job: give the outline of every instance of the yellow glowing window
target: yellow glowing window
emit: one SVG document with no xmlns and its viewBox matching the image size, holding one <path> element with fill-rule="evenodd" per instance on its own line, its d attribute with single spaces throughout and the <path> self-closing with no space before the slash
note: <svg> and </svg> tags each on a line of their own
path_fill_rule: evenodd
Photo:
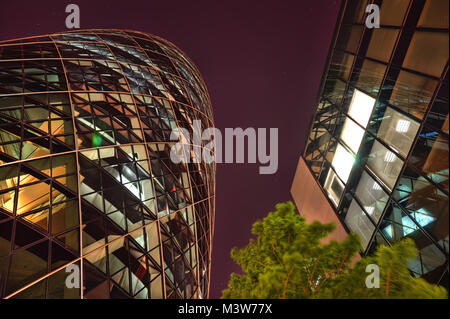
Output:
<svg viewBox="0 0 450 319">
<path fill-rule="evenodd" d="M 375 103 L 375 99 L 357 90 L 356 89 L 353 95 L 348 113 L 351 117 L 363 127 L 366 128 L 373 109 Z"/>
<path fill-rule="evenodd" d="M 347 118 L 346 119 L 344 123 L 343 129 L 340 136 L 347 146 L 349 146 L 352 151 L 356 154 L 358 151 L 362 140 L 364 135 L 364 130 L 353 121 L 351 119 Z"/>
<path fill-rule="evenodd" d="M 343 182 L 347 181 L 351 171 L 354 162 L 354 158 L 352 154 L 345 149 L 344 147 L 339 144 L 338 145 L 335 154 L 332 161 L 332 165 L 334 168 L 339 177 L 341 178 Z"/>
</svg>

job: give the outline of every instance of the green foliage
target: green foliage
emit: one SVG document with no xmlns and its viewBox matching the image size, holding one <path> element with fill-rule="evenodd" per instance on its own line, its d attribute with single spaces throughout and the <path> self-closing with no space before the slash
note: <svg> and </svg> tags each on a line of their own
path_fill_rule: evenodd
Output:
<svg viewBox="0 0 450 319">
<path fill-rule="evenodd" d="M 412 240 L 406 239 L 390 247 L 381 245 L 373 256 L 363 258 L 352 267 L 352 259 L 357 256 L 361 248 L 359 237 L 351 232 L 343 242 L 332 241 L 324 245 L 320 241 L 334 231 L 335 225 L 316 222 L 309 224 L 296 212 L 294 204 L 290 202 L 276 204 L 276 211 L 270 213 L 262 220 L 254 223 L 252 233 L 257 239 L 251 239 L 248 245 L 242 249 L 232 248 L 231 257 L 242 267 L 243 275 L 232 273 L 228 288 L 224 290 L 222 298 L 249 298 L 289 299 L 294 298 L 447 298 L 447 292 L 444 288 L 430 284 L 420 278 L 413 278 L 410 274 L 406 262 L 417 255 L 417 251 Z M 367 272 L 365 267 L 370 264 L 377 264 L 380 270 L 380 287 L 368 289 L 366 285 Z"/>
</svg>

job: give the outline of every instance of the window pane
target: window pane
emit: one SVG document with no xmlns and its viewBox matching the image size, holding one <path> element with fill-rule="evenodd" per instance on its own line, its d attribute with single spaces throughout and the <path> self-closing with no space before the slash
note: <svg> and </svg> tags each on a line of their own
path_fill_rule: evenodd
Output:
<svg viewBox="0 0 450 319">
<path fill-rule="evenodd" d="M 0 167 L 0 190 L 2 190 L 14 187 L 17 185 L 18 177 L 18 165 L 8 165 L 10 166 L 6 166 Z"/>
<path fill-rule="evenodd" d="M 362 65 L 359 69 L 355 67 L 354 73 L 358 73 L 358 78 L 356 82 L 355 81 L 355 86 L 364 90 L 370 93 L 376 93 L 378 92 L 386 70 L 386 64 L 378 63 L 367 59 L 363 61 Z"/>
<path fill-rule="evenodd" d="M 436 183 L 441 185 L 445 189 L 449 189 L 448 183 L 449 175 L 449 143 L 448 138 L 443 135 L 436 132 L 423 129 L 420 135 L 410 158 L 410 162 L 422 171 Z"/>
<path fill-rule="evenodd" d="M 449 86 L 447 81 L 442 83 L 443 84 L 435 101 L 427 117 L 427 126 L 438 129 L 448 134 L 449 134 L 449 105 L 448 98 Z"/>
<path fill-rule="evenodd" d="M 389 29 L 377 28 L 379 29 L 374 29 L 372 35 L 367 53 L 367 56 L 381 61 L 388 62 L 398 34 L 398 30 L 394 29 Z"/>
<path fill-rule="evenodd" d="M 61 204 L 56 205 L 52 206 L 52 233 L 55 234 L 59 233 L 65 230 L 75 226 L 79 224 L 78 207 L 77 201 L 71 200 L 72 201 L 67 201 Z"/>
<path fill-rule="evenodd" d="M 343 20 L 343 22 L 347 24 L 347 23 L 351 24 L 352 23 L 363 23 L 366 14 L 365 11 L 367 5 L 369 1 L 367 0 L 349 0 L 351 1 L 347 1 L 347 6 Z"/>
<path fill-rule="evenodd" d="M 17 215 L 23 214 L 42 207 L 48 206 L 50 202 L 50 187 L 49 183 L 42 182 L 40 183 L 25 186 L 20 189 L 18 201 L 17 206 Z"/>
<path fill-rule="evenodd" d="M 407 168 L 401 177 L 394 193 L 394 197 L 401 206 L 408 210 L 412 218 L 416 220 L 425 230 L 434 236 L 438 241 L 448 241 L 448 225 L 449 203 L 448 196 L 438 189 L 431 183 L 411 169 Z"/>
<path fill-rule="evenodd" d="M 344 141 L 346 145 L 350 147 L 352 151 L 356 154 L 358 152 L 362 139 L 364 135 L 364 130 L 353 121 L 351 119 L 347 118 L 346 119 L 340 136 L 343 141 Z"/>
<path fill-rule="evenodd" d="M 332 169 L 330 168 L 325 182 L 324 187 L 327 192 L 329 197 L 335 205 L 335 206 L 339 206 L 340 199 L 344 189 L 344 185 L 339 179 Z"/>
<path fill-rule="evenodd" d="M 394 85 L 391 80 L 388 80 L 386 84 L 386 90 L 393 86 L 393 90 L 389 99 L 389 103 L 398 107 L 419 119 L 422 119 L 431 99 L 432 94 L 433 94 L 437 84 L 437 81 L 427 77 L 421 76 L 404 71 L 400 71 Z"/>
<path fill-rule="evenodd" d="M 345 218 L 345 222 L 346 224 L 352 232 L 356 232 L 360 237 L 363 249 L 365 250 L 375 229 L 375 227 L 369 219 L 355 200 L 353 200 L 349 208 Z"/>
<path fill-rule="evenodd" d="M 380 24 L 385 25 L 400 26 L 404 18 L 405 13 L 408 7 L 410 0 L 389 0 L 387 1 L 383 1 L 380 10 Z"/>
<path fill-rule="evenodd" d="M 353 26 L 343 26 L 340 33 L 339 37 L 337 41 L 337 47 L 340 49 L 355 53 L 358 47 L 361 36 L 363 30 L 362 26 L 355 25 Z"/>
<path fill-rule="evenodd" d="M 384 115 L 380 128 L 377 135 L 381 138 L 401 155 L 406 157 L 409 151 L 417 132 L 419 128 L 419 123 L 400 113 L 388 107 Z"/>
<path fill-rule="evenodd" d="M 448 60 L 449 54 L 449 39 L 447 33 L 425 32 L 416 31 L 414 34 L 403 63 L 403 67 L 418 71 L 438 77 L 440 77 Z"/>
<path fill-rule="evenodd" d="M 41 277 L 47 273 L 48 245 L 48 241 L 45 241 L 19 251 L 13 254 L 7 284 L 7 294 L 11 293 L 31 282 Z"/>
<path fill-rule="evenodd" d="M 0 204 L 1 208 L 7 211 L 12 214 L 14 213 L 15 194 L 15 190 L 9 190 L 11 191 L 1 192 L 0 193 Z"/>
<path fill-rule="evenodd" d="M 440 249 L 425 236 L 424 232 L 416 225 L 418 224 L 425 228 L 434 223 L 434 218 L 426 213 L 412 214 L 408 215 L 397 206 L 391 203 L 380 226 L 380 229 L 387 239 L 392 243 L 404 237 L 408 237 L 414 240 L 419 252 L 419 254 L 417 258 L 408 262 L 409 268 L 418 275 L 430 274 L 426 276 L 430 279 L 436 277 L 439 279 L 443 271 L 439 267 L 443 265 L 446 260 L 445 256 Z M 448 227 L 444 227 L 446 228 L 448 233 Z"/>
<path fill-rule="evenodd" d="M 48 299 L 80 299 L 80 288 L 72 287 L 68 288 L 66 282 L 68 275 L 65 268 L 50 276 L 48 280 Z M 77 280 L 80 281 L 80 277 L 75 277 L 74 278 L 72 274 L 73 281 Z M 75 267 L 80 267 L 76 262 Z"/>
<path fill-rule="evenodd" d="M 354 162 L 354 158 L 352 154 L 347 151 L 342 145 L 338 144 L 333 158 L 332 165 L 337 173 L 341 179 L 345 182 L 347 181 L 351 171 Z"/>
<path fill-rule="evenodd" d="M 376 140 L 373 145 L 367 162 L 367 166 L 383 181 L 387 188 L 392 189 L 395 185 L 396 180 L 399 175 L 403 165 L 403 161 L 400 159 L 392 152 L 386 148 L 380 143 Z"/>
<path fill-rule="evenodd" d="M 358 90 L 355 90 L 351 102 L 348 113 L 349 117 L 350 116 L 363 127 L 366 127 L 370 117 L 375 101 L 375 99 L 363 93 Z"/>
<path fill-rule="evenodd" d="M 346 86 L 346 85 L 343 81 L 334 79 L 335 78 L 328 78 L 326 82 L 324 87 L 323 96 L 327 98 L 333 103 L 339 104 L 341 102 Z"/>
<path fill-rule="evenodd" d="M 449 28 L 449 14 L 448 16 L 449 8 L 449 0 L 428 0 L 425 4 L 419 21 L 417 26 L 424 27 L 445 28 Z"/>
<path fill-rule="evenodd" d="M 329 73 L 331 74 L 335 74 L 336 77 L 340 77 L 345 80 L 348 80 L 353 62 L 354 60 L 354 55 L 341 52 L 342 51 L 335 51 L 332 62 L 331 64 Z"/>
<path fill-rule="evenodd" d="M 388 195 L 384 192 L 380 185 L 374 180 L 365 172 L 363 172 L 355 193 L 358 198 L 364 207 L 365 211 L 372 217 L 375 222 L 379 222 L 378 221 L 384 209 L 388 199 Z"/>
</svg>

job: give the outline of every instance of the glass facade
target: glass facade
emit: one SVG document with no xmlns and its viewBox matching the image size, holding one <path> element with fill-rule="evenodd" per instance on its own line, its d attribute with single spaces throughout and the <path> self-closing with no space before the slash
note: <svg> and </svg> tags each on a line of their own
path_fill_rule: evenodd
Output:
<svg viewBox="0 0 450 319">
<path fill-rule="evenodd" d="M 183 52 L 167 41 L 144 33 L 124 30 L 80 30 L 71 32 L 0 42 L 0 298 L 208 298 L 214 214 L 215 165 L 202 163 L 174 164 L 170 159 L 170 148 L 176 142 L 169 139 L 173 128 L 185 128 L 192 134 L 194 120 L 200 120 L 204 129 L 214 125 L 209 95 L 198 70 Z"/>
<path fill-rule="evenodd" d="M 404 237 L 413 238 L 419 250 L 418 258 L 410 262 L 410 269 L 415 276 L 422 276 L 431 282 L 448 286 L 449 216 L 449 98 L 448 94 L 449 44 L 449 2 L 445 0 L 399 0 L 367 1 L 349 0 L 343 2 L 320 91 L 317 110 L 313 118 L 303 157 L 346 230 L 358 233 L 362 241 L 365 255 L 371 253 L 378 244 L 389 244 Z M 367 28 L 365 7 L 372 2 L 380 6 L 380 28 Z"/>
</svg>

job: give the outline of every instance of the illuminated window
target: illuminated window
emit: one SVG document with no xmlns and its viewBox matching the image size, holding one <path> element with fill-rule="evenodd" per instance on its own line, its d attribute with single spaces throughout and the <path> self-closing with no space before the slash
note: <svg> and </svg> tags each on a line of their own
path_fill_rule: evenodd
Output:
<svg viewBox="0 0 450 319">
<path fill-rule="evenodd" d="M 348 113 L 355 121 L 365 128 L 367 125 L 375 103 L 375 99 L 357 90 L 356 89 L 353 95 Z"/>
<path fill-rule="evenodd" d="M 388 195 L 384 192 L 380 186 L 368 173 L 364 171 L 361 175 L 355 192 L 355 196 L 359 199 L 360 203 L 376 224 L 378 222 L 382 214 L 388 199 Z"/>
<path fill-rule="evenodd" d="M 402 156 L 406 157 L 410 149 L 419 127 L 419 123 L 400 113 L 389 107 L 387 107 L 381 125 L 378 131 L 377 136 L 381 138 L 397 152 Z"/>
<path fill-rule="evenodd" d="M 393 162 L 395 159 L 395 154 L 389 151 L 386 151 L 384 158 L 384 161 L 387 162 Z"/>
<path fill-rule="evenodd" d="M 364 212 L 363 212 L 361 208 L 355 200 L 353 200 L 349 208 L 345 218 L 345 223 L 349 228 L 352 232 L 356 232 L 359 235 L 363 249 L 365 250 L 370 240 L 375 229 L 375 227 Z"/>
<path fill-rule="evenodd" d="M 420 209 L 415 212 L 411 213 L 416 222 L 423 227 L 431 223 L 436 220 L 434 217 L 430 216 L 428 212 L 427 213 L 424 209 Z M 404 237 L 420 228 L 416 224 L 409 216 L 405 215 L 401 219 L 403 234 Z M 393 238 L 393 233 L 392 229 L 393 225 L 390 225 L 384 228 L 384 232 L 391 238 Z"/>
<path fill-rule="evenodd" d="M 409 128 L 411 122 L 406 120 L 398 120 L 396 127 L 396 131 L 399 132 L 404 133 L 408 132 Z"/>
<path fill-rule="evenodd" d="M 344 185 L 339 179 L 332 169 L 330 169 L 327 176 L 324 187 L 328 193 L 328 197 L 331 199 L 335 206 L 338 206 L 345 186 Z"/>
<path fill-rule="evenodd" d="M 373 145 L 367 160 L 367 165 L 376 176 L 381 179 L 386 187 L 392 190 L 403 165 L 403 161 L 399 158 L 391 151 L 386 148 L 379 141 L 375 141 Z"/>
<path fill-rule="evenodd" d="M 351 171 L 354 162 L 354 158 L 351 153 L 348 152 L 344 147 L 339 144 L 338 144 L 332 163 L 332 165 L 335 169 L 340 178 L 345 182 L 347 181 Z"/>
<path fill-rule="evenodd" d="M 372 206 L 364 206 L 364 208 L 369 215 L 372 216 L 373 212 L 374 212 L 374 207 Z"/>
<path fill-rule="evenodd" d="M 357 153 L 359 149 L 362 139 L 364 135 L 364 130 L 353 121 L 351 119 L 347 118 L 346 118 L 343 129 L 341 133 L 341 138 L 351 149 L 354 153 Z"/>
<path fill-rule="evenodd" d="M 170 130 L 189 126 L 193 119 L 202 120 L 202 128 L 212 128 L 212 114 L 206 89 L 197 70 L 179 50 L 164 41 L 145 34 L 128 31 L 91 30 L 87 32 L 54 35 L 17 40 L 10 44 L 0 43 L 1 89 L 0 109 L 0 298 L 81 298 L 154 298 L 196 298 L 208 295 L 209 273 L 211 246 L 211 228 L 200 229 L 200 223 L 211 225 L 215 207 L 207 200 L 214 197 L 215 165 L 192 167 L 170 161 Z M 78 277 L 79 288 L 66 289 L 64 268 L 69 265 L 82 266 L 84 276 Z M 202 188 L 193 192 L 191 181 L 202 181 Z M 343 81 L 340 89 L 346 89 Z"/>
</svg>

